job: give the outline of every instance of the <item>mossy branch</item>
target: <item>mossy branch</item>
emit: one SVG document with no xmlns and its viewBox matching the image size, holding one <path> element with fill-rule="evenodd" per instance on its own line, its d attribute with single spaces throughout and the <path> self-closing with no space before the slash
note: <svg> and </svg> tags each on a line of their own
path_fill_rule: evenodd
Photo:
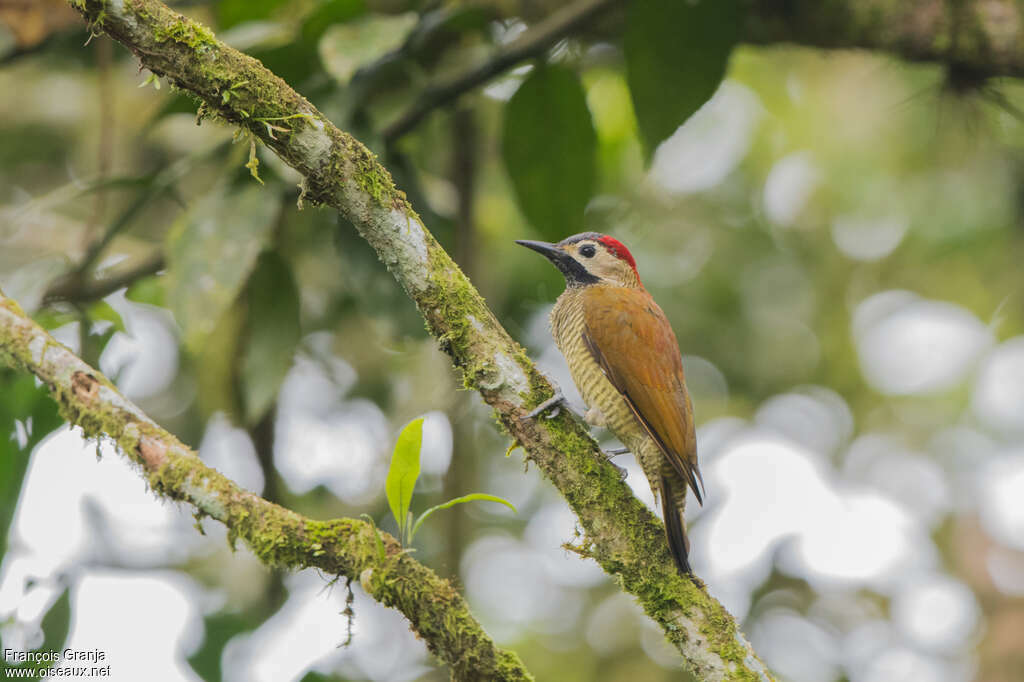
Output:
<svg viewBox="0 0 1024 682">
<path fill-rule="evenodd" d="M 88 438 L 111 438 L 138 469 L 152 490 L 164 497 L 194 505 L 199 515 L 213 518 L 227 525 L 229 542 L 243 541 L 264 564 L 275 568 L 296 569 L 314 567 L 332 575 L 343 575 L 360 582 L 365 591 L 378 601 L 403 613 L 434 655 L 451 666 L 456 680 L 532 680 L 516 654 L 499 649 L 471 614 L 466 603 L 451 584 L 411 557 L 395 538 L 364 521 L 344 518 L 327 521 L 311 520 L 242 489 L 219 472 L 203 464 L 198 455 L 147 417 L 138 407 L 123 397 L 106 377 L 82 361 L 23 313 L 19 306 L 0 292 L 0 363 L 35 375 L 48 386 L 64 418 L 81 427 Z"/>
<path fill-rule="evenodd" d="M 751 0 L 747 8 L 742 38 L 748 43 L 771 44 L 786 42 L 822 48 L 858 48 L 884 51 L 910 61 L 934 61 L 962 73 L 969 73 L 979 80 L 1001 76 L 1024 77 L 1024 4 L 1012 0 L 792 0 Z"/>
<path fill-rule="evenodd" d="M 72 0 L 95 31 L 103 31 L 132 50 L 147 68 L 197 97 L 205 110 L 250 131 L 304 177 L 304 200 L 333 207 L 350 221 L 373 248 L 422 313 L 429 329 L 463 374 L 465 385 L 478 391 L 510 433 L 569 503 L 585 532 L 588 549 L 605 571 L 616 577 L 624 589 L 634 595 L 682 655 L 687 668 L 702 680 L 765 680 L 771 678 L 728 612 L 702 589 L 676 572 L 658 519 L 631 493 L 581 423 L 564 413 L 555 419 L 523 420 L 529 410 L 553 394 L 551 386 L 489 310 L 483 299 L 422 223 L 386 171 L 360 142 L 331 124 L 320 112 L 259 62 L 217 41 L 209 30 L 154 0 Z M 287 120 L 289 132 L 273 134 L 260 120 Z M 139 447 L 134 438 L 125 445 Z"/>
</svg>

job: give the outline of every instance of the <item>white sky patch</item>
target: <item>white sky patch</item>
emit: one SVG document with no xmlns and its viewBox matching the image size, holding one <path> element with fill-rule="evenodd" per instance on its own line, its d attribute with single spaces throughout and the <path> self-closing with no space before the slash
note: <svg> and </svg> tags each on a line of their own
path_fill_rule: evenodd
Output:
<svg viewBox="0 0 1024 682">
<path fill-rule="evenodd" d="M 552 580 L 558 584 L 570 587 L 590 587 L 610 580 L 595 561 L 584 559 L 560 546 L 565 542 L 580 543 L 582 538 L 576 536 L 577 519 L 570 509 L 561 501 L 556 501 L 540 508 L 531 515 L 524 537 L 525 541 L 532 547 Z"/>
<path fill-rule="evenodd" d="M 795 222 L 820 183 L 821 173 L 808 151 L 802 151 L 793 153 L 777 161 L 773 166 L 766 179 L 763 194 L 763 207 L 766 214 L 772 221 L 782 226 L 788 226 Z"/>
<path fill-rule="evenodd" d="M 906 291 L 887 291 L 872 296 L 859 304 L 854 314 L 853 324 L 856 347 L 862 370 L 868 383 L 881 392 L 894 395 L 924 394 L 949 389 L 964 380 L 983 352 L 989 348 L 993 341 L 991 330 L 969 311 L 951 303 L 921 299 Z"/>
<path fill-rule="evenodd" d="M 695 569 L 741 619 L 747 608 L 748 591 L 768 574 L 775 548 L 783 548 L 780 560 L 796 574 L 807 576 L 812 583 L 824 587 L 832 585 L 884 587 L 893 571 L 917 567 L 935 559 L 927 552 L 928 539 L 912 517 L 888 498 L 866 489 L 837 487 L 821 457 L 799 445 L 757 428 L 734 437 L 704 472 L 710 492 L 703 520 L 691 531 Z"/>
<path fill-rule="evenodd" d="M 909 639 L 922 648 L 940 654 L 963 646 L 979 624 L 980 610 L 973 593 L 965 584 L 948 576 L 934 575 L 915 580 L 895 595 L 892 606 L 894 620 L 897 626 Z"/>
<path fill-rule="evenodd" d="M 991 351 L 982 363 L 975 382 L 971 398 L 971 406 L 975 414 L 987 425 L 997 430 L 1020 433 L 1024 431 L 1024 336 L 1018 336 L 1001 344 Z"/>
<path fill-rule="evenodd" d="M 860 669 L 850 676 L 853 682 L 956 682 L 969 680 L 970 676 L 950 665 L 949 661 L 935 658 L 903 645 L 890 643 Z"/>
<path fill-rule="evenodd" d="M 463 557 L 461 574 L 464 579 L 465 591 L 473 610 L 489 633 L 498 641 L 512 640 L 530 630 L 545 632 L 558 632 L 574 625 L 582 603 L 580 593 L 553 582 L 543 562 L 538 561 L 532 548 L 512 538 L 499 535 L 490 535 L 477 540 L 468 548 Z"/>
<path fill-rule="evenodd" d="M 843 215 L 835 218 L 832 223 L 832 237 L 838 249 L 851 259 L 870 262 L 879 260 L 891 254 L 902 241 L 909 228 L 909 219 L 900 215 L 873 216 Z"/>
<path fill-rule="evenodd" d="M 126 299 L 123 291 L 104 299 L 122 316 L 127 333 L 116 332 L 100 356 L 99 369 L 109 377 L 115 377 L 119 390 L 127 397 L 134 400 L 154 395 L 166 389 L 177 375 L 179 365 L 177 340 L 173 331 L 173 321 L 168 311 L 148 305 L 135 303 Z"/>
<path fill-rule="evenodd" d="M 261 495 L 265 484 L 264 475 L 253 442 L 246 431 L 231 424 L 223 413 L 217 413 L 207 423 L 207 427 L 199 448 L 200 458 L 209 466 L 219 471 L 244 489 Z"/>
<path fill-rule="evenodd" d="M 1008 547 L 1024 551 L 1024 478 L 1024 450 L 1019 449 L 1004 454 L 988 464 L 980 475 L 977 493 L 982 523 L 988 533 L 995 539 Z"/>
<path fill-rule="evenodd" d="M 100 650 L 106 654 L 106 661 L 94 665 L 110 665 L 111 676 L 102 678 L 118 682 L 134 682 L 138 680 L 159 680 L 163 682 L 199 682 L 199 678 L 184 659 L 195 652 L 203 639 L 203 624 L 196 606 L 201 600 L 199 587 L 183 574 L 168 572 L 139 574 L 110 570 L 88 571 L 72 589 L 72 619 L 68 647 L 77 650 Z M 82 663 L 68 662 L 57 667 L 78 666 Z"/>
<path fill-rule="evenodd" d="M 751 633 L 751 644 L 771 670 L 794 682 L 817 682 L 836 678 L 838 672 L 835 663 L 838 651 L 834 633 L 797 613 L 788 609 L 776 608 L 759 617 Z"/>
<path fill-rule="evenodd" d="M 426 659 L 426 646 L 408 629 L 408 623 L 400 613 L 382 606 L 368 597 L 355 585 L 353 640 L 349 647 L 340 647 L 346 638 L 347 620 L 342 614 L 346 593 L 342 584 L 326 589 L 326 581 L 315 572 L 307 570 L 288 578 L 289 598 L 281 609 L 251 633 L 234 638 L 224 650 L 225 682 L 275 682 L 300 679 L 311 670 L 326 673 L 341 671 L 346 677 L 385 682 L 416 679 L 430 667 Z"/>
<path fill-rule="evenodd" d="M 658 147 L 654 155 L 650 177 L 661 188 L 673 193 L 691 193 L 710 189 L 720 184 L 739 163 L 748 152 L 756 125 L 762 114 L 760 102 L 752 90 L 734 81 L 725 81 L 712 98 Z"/>
<path fill-rule="evenodd" d="M 339 367 L 325 368 L 311 359 L 299 356 L 282 384 L 277 419 L 274 464 L 290 489 L 299 494 L 307 492 L 319 485 L 324 485 L 340 498 L 351 504 L 366 504 L 382 493 L 386 469 L 385 446 L 390 437 L 388 421 L 379 407 L 366 399 L 344 400 L 343 396 L 355 380 L 355 373 Z M 338 359 L 335 364 L 349 367 Z"/>
<path fill-rule="evenodd" d="M 453 434 L 452 427 L 447 415 L 439 411 L 432 411 L 424 415 L 423 432 L 421 450 L 421 474 L 442 475 L 447 472 L 453 454 Z"/>
<path fill-rule="evenodd" d="M 172 506 L 156 500 L 136 471 L 105 441 L 101 448 L 102 459 L 97 463 L 95 442 L 84 442 L 79 431 L 61 428 L 42 442 L 33 453 L 12 526 L 12 540 L 18 554 L 28 558 L 39 572 L 35 578 L 45 578 L 63 570 L 71 563 L 92 558 L 91 549 L 101 553 L 112 551 L 125 562 L 134 565 L 151 565 L 183 558 L 202 539 L 190 527 L 190 517 Z M 0 581 L 0 593 L 12 598 L 22 593 L 17 585 L 8 585 L 6 574 Z"/>
<path fill-rule="evenodd" d="M 845 401 L 836 393 L 823 387 L 807 386 L 793 392 L 775 396 L 765 401 L 758 409 L 754 417 L 756 424 L 775 431 L 806 447 L 811 451 L 826 454 L 836 451 L 850 436 L 853 430 L 853 417 Z"/>
</svg>

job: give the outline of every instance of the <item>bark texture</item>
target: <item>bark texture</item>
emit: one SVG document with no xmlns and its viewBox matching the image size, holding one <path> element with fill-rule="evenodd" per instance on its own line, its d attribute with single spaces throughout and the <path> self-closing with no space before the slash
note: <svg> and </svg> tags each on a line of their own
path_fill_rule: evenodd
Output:
<svg viewBox="0 0 1024 682">
<path fill-rule="evenodd" d="M 81 426 L 88 438 L 112 438 L 157 494 L 192 505 L 197 511 L 197 519 L 207 516 L 226 524 L 231 545 L 241 539 L 267 566 L 290 569 L 317 567 L 326 573 L 356 579 L 371 597 L 402 612 L 433 653 L 451 667 L 456 680 L 532 680 L 516 654 L 498 648 L 471 614 L 465 601 L 451 585 L 405 552 L 395 538 L 364 521 L 344 518 L 327 521 L 311 520 L 242 489 L 214 469 L 207 467 L 192 450 L 147 417 L 139 408 L 122 396 L 107 378 L 74 355 L 22 312 L 19 306 L 0 292 L 0 363 L 35 375 L 48 386 L 67 422 Z"/>
<path fill-rule="evenodd" d="M 973 73 L 979 77 L 1024 76 L 1024 4 L 1016 0 L 752 0 L 746 18 L 743 40 L 756 44 L 787 42 L 822 48 L 860 48 L 885 51 L 911 61 L 935 61 Z"/>
<path fill-rule="evenodd" d="M 201 114 L 222 119 L 245 129 L 303 175 L 303 201 L 334 207 L 349 220 L 373 248 L 422 313 L 429 329 L 463 374 L 465 385 L 478 391 L 513 438 L 527 450 L 527 456 L 561 492 L 577 516 L 586 536 L 578 552 L 593 558 L 634 596 L 682 655 L 689 670 L 701 680 L 759 680 L 772 679 L 728 612 L 702 588 L 679 575 L 669 554 L 660 522 L 631 492 L 581 423 L 564 412 L 556 419 L 522 420 L 529 410 L 553 394 L 552 387 L 496 319 L 472 285 L 427 230 L 386 171 L 360 142 L 334 126 L 312 105 L 254 59 L 218 42 L 209 30 L 154 0 L 71 0 L 95 31 L 107 34 L 133 51 L 147 68 L 194 95 L 201 103 Z M 183 496 L 180 479 L 171 478 L 163 490 L 173 496 Z M 133 439 L 123 445 L 138 447 Z"/>
</svg>

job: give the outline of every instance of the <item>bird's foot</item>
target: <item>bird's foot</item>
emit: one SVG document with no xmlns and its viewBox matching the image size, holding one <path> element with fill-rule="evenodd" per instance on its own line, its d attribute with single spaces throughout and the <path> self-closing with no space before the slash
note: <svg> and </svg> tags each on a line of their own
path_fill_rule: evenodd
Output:
<svg viewBox="0 0 1024 682">
<path fill-rule="evenodd" d="M 615 464 L 611 462 L 609 457 L 609 463 L 618 471 L 620 481 L 625 481 L 628 476 L 628 470 Z"/>
<path fill-rule="evenodd" d="M 544 401 L 530 412 L 522 417 L 523 420 L 532 419 L 537 417 L 545 412 L 549 412 L 545 418 L 552 419 L 558 416 L 563 408 L 572 413 L 573 412 L 569 407 L 566 399 L 560 388 L 555 387 L 555 395 Z"/>
<path fill-rule="evenodd" d="M 628 453 L 629 452 L 628 448 L 621 447 L 619 448 L 614 448 L 602 451 L 606 458 L 617 470 L 619 472 L 620 480 L 624 481 L 628 476 L 628 470 L 615 464 L 611 460 L 612 458 L 619 455 Z"/>
</svg>

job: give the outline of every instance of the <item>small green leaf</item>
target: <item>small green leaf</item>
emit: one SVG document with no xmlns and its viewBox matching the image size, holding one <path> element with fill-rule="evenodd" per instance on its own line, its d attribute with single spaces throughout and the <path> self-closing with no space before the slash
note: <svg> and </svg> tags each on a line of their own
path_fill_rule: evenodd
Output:
<svg viewBox="0 0 1024 682">
<path fill-rule="evenodd" d="M 279 13 L 286 4 L 286 0 L 221 0 L 217 5 L 217 17 L 220 30 L 242 23 L 270 19 L 275 13 Z"/>
<path fill-rule="evenodd" d="M 9 526 L 13 519 L 32 449 L 44 438 L 64 422 L 44 385 L 36 386 L 34 377 L 0 368 L 0 554 L 6 551 Z"/>
<path fill-rule="evenodd" d="M 367 521 L 372 528 L 375 534 L 377 550 L 378 550 L 378 558 L 383 561 L 386 557 L 386 550 L 378 528 L 373 518 L 368 513 L 362 513 L 360 517 Z"/>
<path fill-rule="evenodd" d="M 527 219 L 543 236 L 557 241 L 566 235 L 582 231 L 584 224 L 584 210 L 594 191 L 597 139 L 583 87 L 576 73 L 564 67 L 548 65 L 535 68 L 512 97 L 506 108 L 502 144 L 503 157 L 520 206 Z"/>
<path fill-rule="evenodd" d="M 245 408 L 247 423 L 254 424 L 263 416 L 272 403 L 285 376 L 292 366 L 294 353 L 301 337 L 299 309 L 299 292 L 288 264 L 276 253 L 267 251 L 261 255 L 247 287 L 248 313 L 246 343 L 242 359 L 241 378 L 245 391 Z"/>
<path fill-rule="evenodd" d="M 165 280 L 168 303 L 182 329 L 185 346 L 192 354 L 200 350 L 222 316 L 237 298 L 270 237 L 279 209 L 280 199 L 278 195 L 254 184 L 229 194 L 226 186 L 218 187 L 197 203 L 194 207 L 171 232 L 167 240 L 168 265 Z"/>
<path fill-rule="evenodd" d="M 67 324 L 80 320 L 80 315 L 75 309 L 61 309 L 50 307 L 37 310 L 32 316 L 33 320 L 45 329 L 51 331 Z"/>
<path fill-rule="evenodd" d="M 366 12 L 365 0 L 321 0 L 316 8 L 305 18 L 302 26 L 300 45 L 316 44 L 328 28 L 337 23 L 350 21 Z"/>
<path fill-rule="evenodd" d="M 165 295 L 162 277 L 154 275 L 137 280 L 129 287 L 126 293 L 126 298 L 131 301 L 141 303 L 162 307 L 165 305 Z"/>
<path fill-rule="evenodd" d="M 63 649 L 68 636 L 71 617 L 70 590 L 65 588 L 60 597 L 55 601 L 41 621 L 41 626 L 44 636 L 39 651 L 59 651 Z M 48 670 L 54 666 L 57 661 L 41 661 L 26 666 L 35 669 L 39 677 L 43 677 L 41 671 Z"/>
<path fill-rule="evenodd" d="M 106 321 L 112 323 L 114 330 L 121 332 L 126 332 L 122 317 L 109 304 L 101 300 L 94 303 L 87 309 L 86 313 L 89 319 L 94 322 L 101 321 Z"/>
<path fill-rule="evenodd" d="M 515 506 L 508 501 L 500 497 L 488 494 L 480 493 L 473 493 L 450 500 L 444 503 L 430 508 L 422 514 L 413 526 L 408 540 L 411 542 L 419 528 L 426 519 L 436 511 L 449 508 L 458 504 L 475 501 L 489 501 L 499 503 L 509 507 L 512 511 L 517 513 Z"/>
<path fill-rule="evenodd" d="M 357 71 L 402 46 L 410 32 L 417 24 L 418 14 L 413 11 L 395 15 L 372 14 L 344 23 L 336 24 L 327 29 L 320 41 L 318 49 L 325 69 L 333 78 L 343 85 L 348 83 Z"/>
<path fill-rule="evenodd" d="M 649 159 L 660 142 L 667 138 L 713 95 L 725 75 L 731 50 L 738 40 L 742 14 L 739 0 L 644 0 L 630 4 L 624 38 L 627 78 L 645 151 Z"/>
<path fill-rule="evenodd" d="M 420 473 L 420 455 L 422 439 L 423 418 L 417 418 L 409 423 L 400 434 L 394 449 L 386 481 L 385 491 L 390 508 L 398 526 L 404 543 L 407 527 L 413 489 Z"/>
</svg>

